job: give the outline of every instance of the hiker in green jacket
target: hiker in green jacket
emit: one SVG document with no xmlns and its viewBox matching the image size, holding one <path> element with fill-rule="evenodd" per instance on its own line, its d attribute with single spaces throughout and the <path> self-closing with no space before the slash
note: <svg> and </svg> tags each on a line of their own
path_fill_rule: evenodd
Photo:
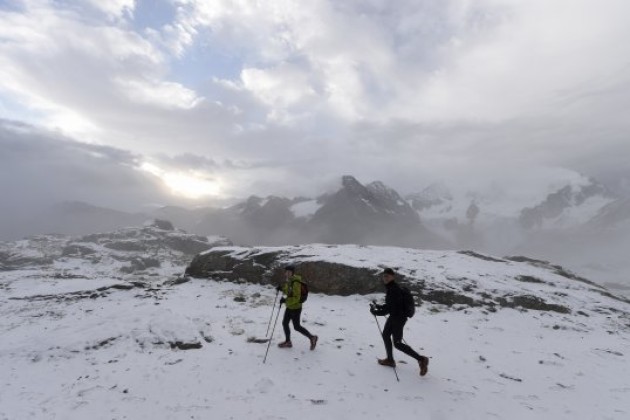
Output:
<svg viewBox="0 0 630 420">
<path fill-rule="evenodd" d="M 290 333 L 289 323 L 292 322 L 295 330 L 310 339 L 310 350 L 314 350 L 316 346 L 318 338 L 316 335 L 312 335 L 307 329 L 301 326 L 300 319 L 302 310 L 301 295 L 301 276 L 295 274 L 295 267 L 291 265 L 284 268 L 285 272 L 286 282 L 276 288 L 278 291 L 282 291 L 286 297 L 281 298 L 280 303 L 286 305 L 282 323 L 285 335 L 285 341 L 278 344 L 279 348 L 292 348 L 292 343 L 290 337 Z"/>
</svg>

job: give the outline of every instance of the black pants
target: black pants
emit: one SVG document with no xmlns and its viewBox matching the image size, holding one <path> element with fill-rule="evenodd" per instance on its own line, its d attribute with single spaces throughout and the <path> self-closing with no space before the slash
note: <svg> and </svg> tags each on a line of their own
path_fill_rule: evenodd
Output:
<svg viewBox="0 0 630 420">
<path fill-rule="evenodd" d="M 392 338 L 393 336 L 393 346 L 397 349 L 419 361 L 421 356 L 410 347 L 402 342 L 403 338 L 403 330 L 404 326 L 407 321 L 406 317 L 398 318 L 400 317 L 389 317 L 386 322 L 383 331 L 383 338 L 386 349 L 388 359 L 393 360 Z"/>
<path fill-rule="evenodd" d="M 292 321 L 294 329 L 310 339 L 312 336 L 308 330 L 301 326 L 300 322 L 300 318 L 302 309 L 290 309 L 286 308 L 284 314 L 282 323 L 286 339 L 286 341 L 290 341 L 290 330 L 289 325 L 290 321 Z"/>
</svg>

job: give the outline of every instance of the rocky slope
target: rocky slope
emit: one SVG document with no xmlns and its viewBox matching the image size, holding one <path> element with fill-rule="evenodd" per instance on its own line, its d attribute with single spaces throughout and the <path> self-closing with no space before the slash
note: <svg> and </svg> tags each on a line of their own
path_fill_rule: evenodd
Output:
<svg viewBox="0 0 630 420">
<path fill-rule="evenodd" d="M 557 312 L 579 317 L 587 317 L 594 313 L 613 315 L 627 321 L 630 313 L 630 300 L 612 295 L 604 288 L 548 262 L 521 257 L 498 258 L 467 251 L 430 251 L 385 247 L 363 247 L 351 245 L 305 245 L 289 247 L 217 247 L 196 256 L 186 270 L 188 276 L 276 285 L 282 280 L 282 267 L 288 264 L 295 264 L 314 292 L 338 295 L 367 294 L 381 290 L 380 273 L 384 267 L 393 267 L 398 271 L 401 282 L 407 285 L 416 294 L 418 301 L 447 306 L 482 307 L 492 312 L 505 307 Z"/>
<path fill-rule="evenodd" d="M 107 233 L 100 233 L 76 237 L 61 235 L 39 235 L 18 241 L 10 242 L 0 242 L 0 271 L 13 272 L 46 270 L 49 275 L 58 278 L 86 278 L 86 271 L 88 278 L 113 277 L 123 280 L 128 276 L 148 278 L 156 275 L 156 271 L 171 268 L 178 270 L 180 266 L 185 265 L 196 254 L 217 245 L 230 245 L 231 241 L 221 237 L 207 237 L 190 234 L 174 229 L 171 223 L 157 220 L 142 227 L 126 228 Z"/>
</svg>

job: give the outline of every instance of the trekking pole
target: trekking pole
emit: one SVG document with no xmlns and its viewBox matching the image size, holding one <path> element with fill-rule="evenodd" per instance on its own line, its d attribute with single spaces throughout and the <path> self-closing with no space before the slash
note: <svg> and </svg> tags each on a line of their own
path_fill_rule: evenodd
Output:
<svg viewBox="0 0 630 420">
<path fill-rule="evenodd" d="M 266 337 L 268 336 L 269 330 L 273 316 L 274 310 L 275 312 L 275 306 L 279 292 L 277 289 L 273 304 L 272 310 L 268 324 L 267 330 L 265 336 Z"/>
<path fill-rule="evenodd" d="M 380 324 L 376 315 L 374 315 L 375 320 L 381 337 L 383 337 L 383 334 L 381 329 Z M 399 379 L 396 368 L 397 367 L 393 366 L 393 370 L 394 370 L 397 381 L 399 382 Z"/>
<path fill-rule="evenodd" d="M 263 365 L 266 361 L 266 360 L 269 350 L 272 340 L 275 329 L 281 309 L 282 304 L 281 302 L 278 306 L 278 310 L 271 333 L 271 335 L 269 338 L 268 344 L 265 355 L 263 361 Z"/>
</svg>

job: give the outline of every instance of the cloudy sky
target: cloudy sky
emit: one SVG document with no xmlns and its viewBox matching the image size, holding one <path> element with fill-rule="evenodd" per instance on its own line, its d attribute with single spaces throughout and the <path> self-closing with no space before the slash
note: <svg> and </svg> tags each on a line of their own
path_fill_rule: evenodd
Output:
<svg viewBox="0 0 630 420">
<path fill-rule="evenodd" d="M 630 24 L 630 3 L 626 0 L 264 0 L 0 0 L 0 185 L 3 197 L 26 203 L 30 196 L 90 200 L 102 205 L 181 202 L 255 194 L 311 195 L 326 189 L 342 174 L 353 174 L 366 183 L 378 178 L 403 192 L 414 192 L 434 181 L 485 182 L 560 167 L 611 180 L 630 175 Z"/>
</svg>

